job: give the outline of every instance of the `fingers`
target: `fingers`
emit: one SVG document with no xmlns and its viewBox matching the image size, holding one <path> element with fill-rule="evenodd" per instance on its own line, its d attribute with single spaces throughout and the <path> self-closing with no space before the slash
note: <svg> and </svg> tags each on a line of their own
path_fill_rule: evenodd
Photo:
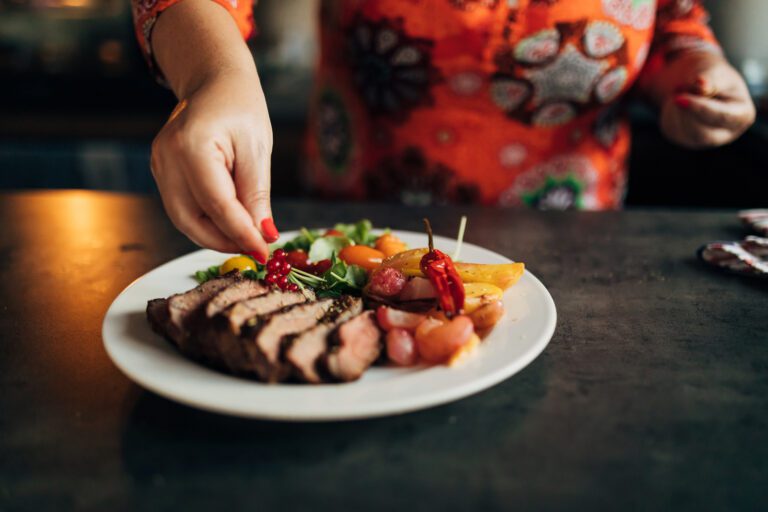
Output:
<svg viewBox="0 0 768 512">
<path fill-rule="evenodd" d="M 688 112 L 700 122 L 713 127 L 730 129 L 739 134 L 744 130 L 754 121 L 755 111 L 752 101 L 731 101 L 687 94 L 682 94 L 675 97 L 675 102 L 678 107 Z"/>
<path fill-rule="evenodd" d="M 268 255 L 268 246 L 255 226 L 250 214 L 239 201 L 233 181 L 223 154 L 208 147 L 189 151 L 186 158 L 182 157 L 186 164 L 187 172 L 187 182 L 192 195 L 199 206 L 213 222 L 215 226 L 244 252 L 251 253 L 259 260 L 265 262 Z"/>
<path fill-rule="evenodd" d="M 197 204 L 191 194 L 182 174 L 170 172 L 161 172 L 161 164 L 154 159 L 152 169 L 160 191 L 165 210 L 176 227 L 198 245 L 222 252 L 230 253 L 239 252 L 239 248 L 222 233 L 211 221 Z"/>
<path fill-rule="evenodd" d="M 745 128 L 735 130 L 729 127 L 717 127 L 703 122 L 696 116 L 690 113 L 687 107 L 681 107 L 675 100 L 668 100 L 662 108 L 660 124 L 662 131 L 671 140 L 684 147 L 692 149 L 699 149 L 731 143 Z"/>
<path fill-rule="evenodd" d="M 238 199 L 250 215 L 255 225 L 259 227 L 262 236 L 266 242 L 271 243 L 276 241 L 280 237 L 271 214 L 270 194 L 271 172 L 270 168 L 271 148 L 266 144 L 247 137 L 240 137 L 235 140 L 234 181 Z"/>
</svg>

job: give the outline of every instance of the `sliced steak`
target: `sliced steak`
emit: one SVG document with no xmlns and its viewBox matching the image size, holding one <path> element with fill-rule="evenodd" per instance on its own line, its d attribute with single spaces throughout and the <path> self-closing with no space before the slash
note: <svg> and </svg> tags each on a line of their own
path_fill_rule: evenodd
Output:
<svg viewBox="0 0 768 512">
<path fill-rule="evenodd" d="M 222 312 L 220 316 L 226 321 L 227 328 L 231 333 L 239 334 L 242 326 L 245 322 L 253 318 L 273 312 L 284 307 L 305 302 L 311 302 L 315 300 L 315 294 L 308 289 L 303 292 L 288 292 L 275 289 L 268 293 L 236 303 Z"/>
<path fill-rule="evenodd" d="M 247 322 L 243 329 L 243 347 L 247 356 L 248 366 L 244 369 L 248 372 L 255 371 L 261 380 L 274 382 L 280 363 L 279 359 L 282 337 L 303 331 L 313 326 L 330 311 L 336 302 L 332 299 L 323 299 L 318 301 L 291 306 L 259 320 L 253 319 Z"/>
<path fill-rule="evenodd" d="M 260 281 L 247 278 L 243 278 L 234 282 L 229 286 L 220 291 L 208 301 L 205 310 L 206 317 L 211 318 L 235 303 L 268 293 L 271 289 L 269 285 Z"/>
<path fill-rule="evenodd" d="M 375 313 L 369 310 L 340 325 L 331 335 L 329 344 L 330 348 L 325 352 L 320 364 L 332 378 L 337 381 L 347 382 L 357 380 L 380 356 L 382 349 L 382 334 L 375 319 Z"/>
<path fill-rule="evenodd" d="M 316 383 L 323 382 L 317 364 L 328 349 L 328 336 L 333 332 L 335 328 L 360 314 L 363 308 L 362 299 L 350 297 L 339 298 L 340 304 L 333 310 L 319 323 L 313 327 L 287 340 L 284 349 L 283 357 L 287 374 L 291 374 L 301 381 Z"/>
<path fill-rule="evenodd" d="M 274 290 L 266 294 L 237 303 L 215 317 L 207 336 L 211 339 L 211 343 L 215 344 L 222 365 L 233 373 L 246 374 L 253 371 L 243 340 L 240 336 L 242 326 L 247 321 L 253 319 L 253 323 L 258 322 L 259 317 L 269 314 L 289 306 L 306 302 L 308 298 L 314 298 L 314 294 L 306 294 Z"/>
<path fill-rule="evenodd" d="M 225 276 L 212 279 L 187 292 L 173 295 L 167 299 L 156 299 L 148 303 L 147 314 L 156 332 L 161 334 L 181 348 L 188 337 L 188 323 L 191 317 L 209 300 L 220 291 L 236 281 L 238 277 L 234 274 L 228 274 Z"/>
<path fill-rule="evenodd" d="M 146 312 L 150 325 L 154 332 L 167 338 L 167 323 L 169 318 L 168 311 L 168 299 L 164 298 L 159 298 L 148 301 Z"/>
</svg>

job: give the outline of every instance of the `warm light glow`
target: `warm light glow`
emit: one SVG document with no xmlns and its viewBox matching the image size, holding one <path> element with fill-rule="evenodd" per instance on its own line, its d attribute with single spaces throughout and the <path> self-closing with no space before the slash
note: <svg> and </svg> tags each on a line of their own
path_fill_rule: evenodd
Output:
<svg viewBox="0 0 768 512">
<path fill-rule="evenodd" d="M 58 6 L 62 7 L 73 8 L 88 8 L 93 6 L 92 0 L 58 0 Z"/>
</svg>

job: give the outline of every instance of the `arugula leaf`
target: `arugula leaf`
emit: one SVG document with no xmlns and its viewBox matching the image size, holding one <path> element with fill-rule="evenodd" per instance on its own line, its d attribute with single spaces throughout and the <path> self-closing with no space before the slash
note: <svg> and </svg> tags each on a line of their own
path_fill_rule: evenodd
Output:
<svg viewBox="0 0 768 512">
<path fill-rule="evenodd" d="M 340 223 L 335 225 L 333 228 L 342 233 L 356 244 L 361 245 L 372 245 L 378 236 L 372 233 L 373 227 L 371 221 L 367 219 L 363 219 L 354 224 L 346 224 Z"/>
<path fill-rule="evenodd" d="M 246 270 L 242 272 L 243 276 L 249 279 L 256 280 L 261 280 L 265 278 L 267 273 L 265 266 L 258 265 L 258 270 Z"/>
<path fill-rule="evenodd" d="M 361 267 L 354 265 L 349 265 L 340 259 L 334 254 L 331 259 L 332 263 L 331 267 L 324 273 L 322 277 L 325 282 L 321 288 L 324 293 L 339 294 L 347 293 L 358 295 L 366 283 L 368 277 L 366 271 Z M 329 297 L 335 295 L 325 295 Z"/>
<path fill-rule="evenodd" d="M 368 278 L 368 274 L 363 268 L 356 265 L 347 265 L 346 273 L 343 280 L 351 286 L 357 289 L 362 289 L 367 282 Z"/>
<path fill-rule="evenodd" d="M 311 244 L 322 236 L 319 230 L 312 230 L 302 229 L 301 234 L 290 240 L 281 246 L 279 245 L 274 246 L 274 248 L 281 248 L 287 252 L 290 251 L 299 249 L 309 253 Z"/>
<path fill-rule="evenodd" d="M 345 247 L 350 245 L 350 241 L 345 237 L 333 236 L 317 238 L 311 245 L 308 254 L 308 260 L 312 262 L 317 262 L 327 259 L 331 259 L 341 251 Z"/>
<path fill-rule="evenodd" d="M 219 276 L 220 266 L 211 266 L 209 268 L 195 272 L 192 277 L 200 284 L 202 284 L 209 280 Z"/>
</svg>

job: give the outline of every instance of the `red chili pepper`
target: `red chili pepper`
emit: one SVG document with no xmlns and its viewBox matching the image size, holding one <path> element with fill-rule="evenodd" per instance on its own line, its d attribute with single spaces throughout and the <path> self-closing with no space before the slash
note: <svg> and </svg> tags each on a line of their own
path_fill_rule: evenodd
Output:
<svg viewBox="0 0 768 512">
<path fill-rule="evenodd" d="M 423 256 L 420 262 L 420 269 L 430 281 L 436 290 L 441 309 L 450 317 L 461 313 L 464 306 L 465 294 L 463 283 L 454 266 L 450 257 L 438 250 L 434 249 L 432 229 L 428 219 L 424 219 L 429 241 L 429 252 Z"/>
</svg>

